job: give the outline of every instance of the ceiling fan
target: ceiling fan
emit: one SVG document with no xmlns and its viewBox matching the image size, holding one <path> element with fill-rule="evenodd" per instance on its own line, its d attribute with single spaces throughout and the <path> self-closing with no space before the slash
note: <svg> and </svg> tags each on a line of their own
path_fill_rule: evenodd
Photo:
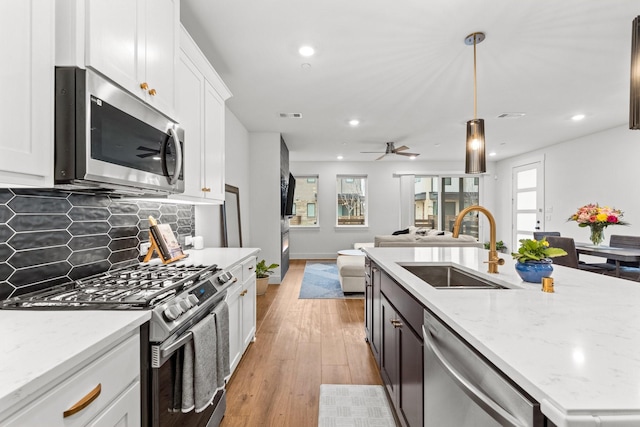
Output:
<svg viewBox="0 0 640 427">
<path fill-rule="evenodd" d="M 395 148 L 394 142 L 386 142 L 386 150 L 383 152 L 360 152 L 363 153 L 385 153 L 376 159 L 374 160 L 379 160 L 390 154 L 400 155 L 404 156 L 415 157 L 419 155 L 418 153 L 414 153 L 404 152 L 410 148 L 404 145 L 397 148 Z"/>
</svg>

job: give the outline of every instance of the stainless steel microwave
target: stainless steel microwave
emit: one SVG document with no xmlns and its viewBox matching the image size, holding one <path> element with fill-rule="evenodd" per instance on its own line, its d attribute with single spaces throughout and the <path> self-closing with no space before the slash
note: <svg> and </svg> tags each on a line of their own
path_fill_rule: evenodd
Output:
<svg viewBox="0 0 640 427">
<path fill-rule="evenodd" d="M 184 130 L 175 122 L 149 106 L 131 94 L 92 70 L 73 67 L 57 67 L 55 73 L 55 184 L 56 188 L 111 191 L 121 194 L 144 195 L 163 195 L 184 192 L 183 163 Z"/>
</svg>

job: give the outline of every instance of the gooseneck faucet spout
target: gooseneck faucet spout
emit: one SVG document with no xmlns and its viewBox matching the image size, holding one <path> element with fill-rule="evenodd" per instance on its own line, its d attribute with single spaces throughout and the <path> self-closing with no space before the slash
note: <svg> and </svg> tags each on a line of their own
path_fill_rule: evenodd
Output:
<svg viewBox="0 0 640 427">
<path fill-rule="evenodd" d="M 453 237 L 456 238 L 460 235 L 460 227 L 463 219 L 470 211 L 478 211 L 483 213 L 489 221 L 490 227 L 490 244 L 488 264 L 488 273 L 498 273 L 498 265 L 502 265 L 505 263 L 504 259 L 500 258 L 496 249 L 496 224 L 493 215 L 484 207 L 478 205 L 474 205 L 466 208 L 461 211 L 456 218 L 453 230 Z"/>
</svg>

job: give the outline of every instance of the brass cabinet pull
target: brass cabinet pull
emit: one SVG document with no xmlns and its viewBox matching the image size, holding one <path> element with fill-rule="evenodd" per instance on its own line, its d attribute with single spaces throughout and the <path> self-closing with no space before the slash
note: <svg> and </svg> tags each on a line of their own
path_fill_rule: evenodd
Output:
<svg viewBox="0 0 640 427">
<path fill-rule="evenodd" d="M 145 82 L 144 82 L 140 84 L 140 88 L 143 90 L 148 90 L 149 87 L 147 83 Z"/>
<path fill-rule="evenodd" d="M 207 187 L 204 187 L 200 190 L 203 192 L 211 192 L 211 188 Z"/>
<path fill-rule="evenodd" d="M 243 290 L 240 294 L 240 296 L 245 296 L 247 294 L 248 290 Z"/>
<path fill-rule="evenodd" d="M 63 418 L 65 418 L 75 414 L 79 412 L 91 404 L 101 393 L 101 382 L 96 387 L 80 400 L 70 408 L 63 412 Z"/>
<path fill-rule="evenodd" d="M 250 266 L 249 265 L 248 270 L 253 270 L 254 268 L 254 266 Z"/>
<path fill-rule="evenodd" d="M 148 91 L 149 95 L 154 96 L 158 93 L 157 92 L 155 89 L 151 89 Z"/>
<path fill-rule="evenodd" d="M 398 328 L 403 326 L 402 322 L 398 319 L 391 319 L 390 322 L 394 327 L 394 328 Z"/>
</svg>

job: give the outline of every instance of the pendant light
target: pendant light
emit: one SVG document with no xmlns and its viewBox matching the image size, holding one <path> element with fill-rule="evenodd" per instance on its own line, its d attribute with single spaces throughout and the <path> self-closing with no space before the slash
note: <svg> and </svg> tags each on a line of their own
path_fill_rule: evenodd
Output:
<svg viewBox="0 0 640 427">
<path fill-rule="evenodd" d="M 484 125 L 484 119 L 477 119 L 477 94 L 476 71 L 476 45 L 482 42 L 485 38 L 485 34 L 481 32 L 476 32 L 465 37 L 465 45 L 473 45 L 474 51 L 474 116 L 473 120 L 468 120 L 466 128 L 466 150 L 465 173 L 470 174 L 477 174 L 486 172 L 485 140 Z"/>
<path fill-rule="evenodd" d="M 630 90 L 630 113 L 629 128 L 635 130 L 640 130 L 640 15 L 633 20 L 632 31 L 631 73 Z"/>
</svg>

